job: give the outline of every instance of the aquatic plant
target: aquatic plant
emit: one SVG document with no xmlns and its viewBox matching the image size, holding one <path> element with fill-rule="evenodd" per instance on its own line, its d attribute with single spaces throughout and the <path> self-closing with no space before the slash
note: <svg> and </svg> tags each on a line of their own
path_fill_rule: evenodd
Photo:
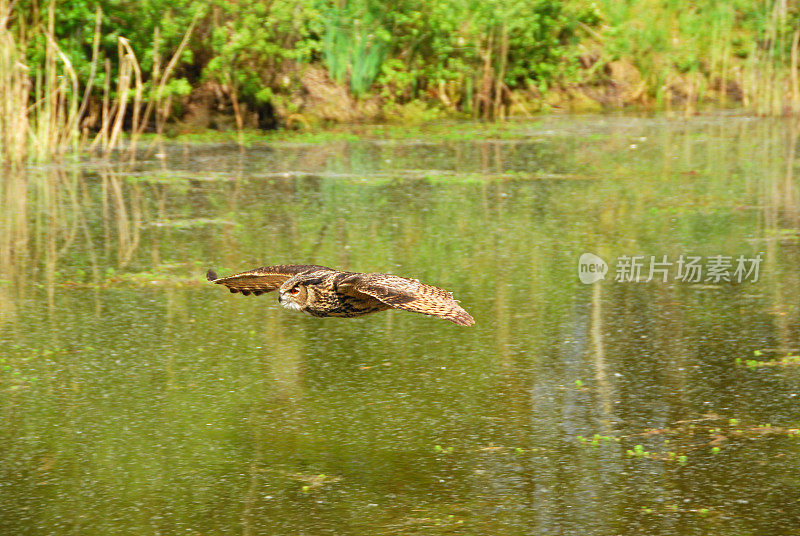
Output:
<svg viewBox="0 0 800 536">
<path fill-rule="evenodd" d="M 636 457 L 649 457 L 651 452 L 646 451 L 641 444 L 636 444 L 633 449 L 629 449 L 625 452 L 629 455 L 627 456 Z"/>
<path fill-rule="evenodd" d="M 345 2 L 340 5 L 334 5 L 324 9 L 325 29 L 322 40 L 323 59 L 332 78 L 340 83 L 347 83 L 355 96 L 365 94 L 380 72 L 392 35 L 384 28 L 381 13 L 386 10 L 382 5 L 368 0 Z"/>
</svg>

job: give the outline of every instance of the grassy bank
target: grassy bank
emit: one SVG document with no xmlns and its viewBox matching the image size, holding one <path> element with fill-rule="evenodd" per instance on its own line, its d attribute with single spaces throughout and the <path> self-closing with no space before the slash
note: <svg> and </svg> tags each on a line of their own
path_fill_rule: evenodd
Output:
<svg viewBox="0 0 800 536">
<path fill-rule="evenodd" d="M 756 114 L 775 115 L 799 112 L 798 52 L 800 12 L 796 3 L 783 0 L 644 0 L 636 2 L 531 0 L 514 2 L 402 0 L 389 5 L 375 0 L 272 2 L 163 0 L 129 3 L 104 0 L 83 3 L 0 0 L 0 89 L 7 97 L 0 107 L 0 152 L 7 161 L 42 159 L 87 147 L 107 155 L 118 149 L 120 137 L 127 136 L 132 154 L 142 133 L 191 133 L 206 129 L 233 130 L 285 128 L 307 130 L 329 122 L 384 121 L 406 124 L 455 115 L 492 120 L 553 110 L 596 111 L 629 107 L 677 110 L 688 115 L 706 107 L 742 107 Z"/>
</svg>

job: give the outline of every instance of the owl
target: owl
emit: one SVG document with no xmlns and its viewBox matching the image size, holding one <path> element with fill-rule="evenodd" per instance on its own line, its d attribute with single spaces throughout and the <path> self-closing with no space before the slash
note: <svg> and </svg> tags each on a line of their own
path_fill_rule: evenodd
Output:
<svg viewBox="0 0 800 536">
<path fill-rule="evenodd" d="M 226 286 L 232 293 L 260 295 L 278 289 L 278 302 L 287 309 L 303 312 L 315 317 L 355 317 L 394 308 L 435 316 L 466 327 L 474 324 L 474 320 L 453 298 L 451 293 L 435 286 L 423 284 L 416 280 L 387 274 L 350 272 L 314 265 L 277 265 L 261 267 L 226 277 L 219 278 L 213 270 L 208 270 L 207 279 L 213 283 Z"/>
</svg>

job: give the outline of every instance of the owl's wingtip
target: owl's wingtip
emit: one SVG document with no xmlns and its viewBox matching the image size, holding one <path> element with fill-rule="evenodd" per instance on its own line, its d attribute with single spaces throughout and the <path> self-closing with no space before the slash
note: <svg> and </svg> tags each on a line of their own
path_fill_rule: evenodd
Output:
<svg viewBox="0 0 800 536">
<path fill-rule="evenodd" d="M 471 326 L 475 324 L 474 318 L 464 311 L 459 314 L 450 320 L 458 325 L 465 326 Z"/>
<path fill-rule="evenodd" d="M 208 281 L 214 281 L 219 278 L 218 277 L 215 271 L 211 269 L 209 269 L 206 274 Z"/>
</svg>

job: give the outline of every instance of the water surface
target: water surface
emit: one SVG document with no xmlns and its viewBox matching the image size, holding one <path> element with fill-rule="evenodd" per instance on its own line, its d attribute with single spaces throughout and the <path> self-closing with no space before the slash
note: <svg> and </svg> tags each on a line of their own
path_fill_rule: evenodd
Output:
<svg viewBox="0 0 800 536">
<path fill-rule="evenodd" d="M 798 534 L 800 519 L 799 311 L 800 211 L 796 174 L 798 125 L 786 121 L 721 116 L 680 120 L 621 117 L 549 118 L 482 133 L 482 125 L 456 125 L 430 136 L 250 146 L 172 146 L 135 164 L 87 162 L 38 167 L 3 177 L 0 190 L 0 534 L 224 534 L 765 535 Z M 206 268 L 226 273 L 290 261 L 409 276 L 450 289 L 477 321 L 471 328 L 397 310 L 357 319 L 316 319 L 281 309 L 274 295 L 236 296 L 203 281 Z M 618 257 L 755 256 L 763 258 L 758 280 L 680 282 L 673 265 L 666 280 L 614 281 Z M 578 257 L 589 251 L 611 265 L 605 280 L 587 286 L 578 279 Z"/>
</svg>

